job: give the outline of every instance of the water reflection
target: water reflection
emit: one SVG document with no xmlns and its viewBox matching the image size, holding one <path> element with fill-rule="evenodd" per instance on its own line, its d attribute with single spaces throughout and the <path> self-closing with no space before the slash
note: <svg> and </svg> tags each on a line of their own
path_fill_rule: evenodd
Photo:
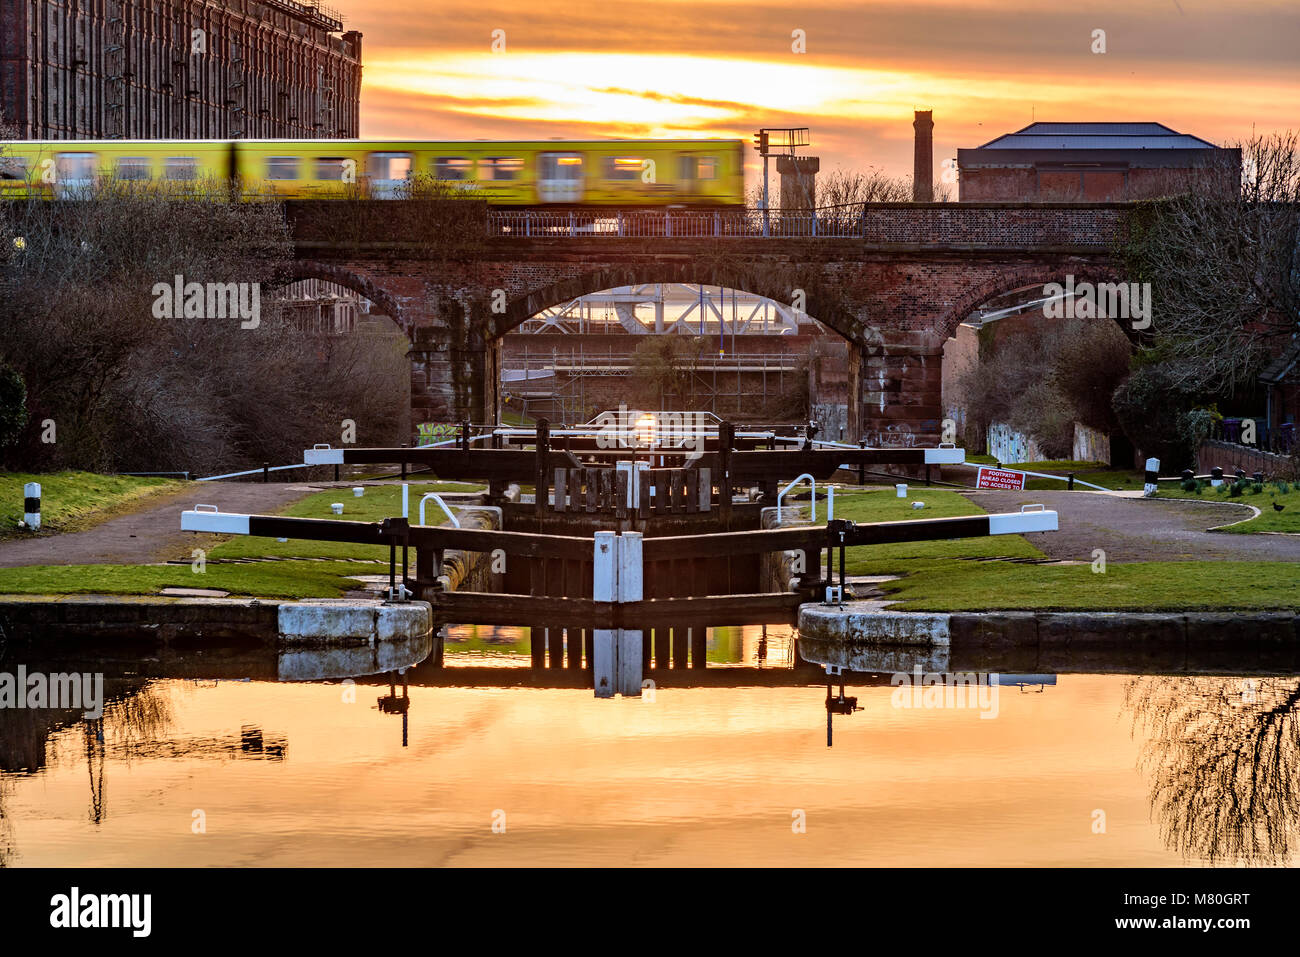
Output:
<svg viewBox="0 0 1300 957">
<path fill-rule="evenodd" d="M 792 852 L 808 863 L 899 863 L 894 848 L 923 846 L 933 863 L 1288 863 L 1296 842 L 1300 780 L 1299 678 L 1066 675 L 980 671 L 916 674 L 929 657 L 888 654 L 909 680 L 885 670 L 830 675 L 818 664 L 773 665 L 780 637 L 757 627 L 731 630 L 709 650 L 734 660 L 722 667 L 650 671 L 659 693 L 651 700 L 595 701 L 581 671 L 527 668 L 527 647 L 503 654 L 519 635 L 476 633 L 479 646 L 364 675 L 288 684 L 274 658 L 228 660 L 213 652 L 105 665 L 106 713 L 96 722 L 70 711 L 0 711 L 0 864 L 103 863 L 334 863 L 363 860 L 402 833 L 403 865 L 456 858 L 481 863 L 618 863 L 600 856 L 612 847 L 673 848 L 683 863 L 780 862 Z M 186 843 L 191 807 L 204 807 L 241 828 L 237 845 Z M 790 806 L 810 809 L 808 838 L 794 852 L 764 831 L 768 817 L 785 840 Z M 512 844 L 479 837 L 481 808 L 511 807 Z M 308 838 L 294 821 L 326 799 L 341 809 L 337 820 Z M 1099 805 L 1117 822 L 1109 838 L 1091 836 L 1085 819 Z M 388 812 L 379 822 L 358 813 L 382 792 Z M 332 659 L 294 670 L 312 674 L 343 664 Z M 1114 722 L 1117 706 L 1133 721 Z"/>
<path fill-rule="evenodd" d="M 832 682 L 827 680 L 825 706 L 827 714 L 826 731 L 826 744 L 828 748 L 833 746 L 833 716 L 838 715 L 851 716 L 854 712 L 864 710 L 857 705 L 858 700 L 856 696 L 850 697 L 846 696 L 844 681 L 840 683 L 838 697 L 833 697 L 833 687 Z"/>
<path fill-rule="evenodd" d="M 409 691 L 406 676 L 406 669 L 402 669 L 398 672 L 389 672 L 387 676 L 389 684 L 389 694 L 377 698 L 377 706 L 379 711 L 384 714 L 395 714 L 401 717 L 401 733 L 402 747 L 409 747 L 409 714 L 410 704 Z M 396 682 L 400 679 L 401 685 L 401 693 L 400 698 L 396 692 Z"/>
<path fill-rule="evenodd" d="M 1149 676 L 1132 679 L 1126 687 L 1125 705 L 1132 713 L 1134 735 L 1141 735 L 1140 769 L 1150 778 L 1152 816 L 1166 845 L 1188 858 L 1198 858 L 1213 864 L 1288 864 L 1300 821 L 1300 722 L 1297 718 L 1300 680 L 1294 677 L 1247 677 Z"/>
</svg>

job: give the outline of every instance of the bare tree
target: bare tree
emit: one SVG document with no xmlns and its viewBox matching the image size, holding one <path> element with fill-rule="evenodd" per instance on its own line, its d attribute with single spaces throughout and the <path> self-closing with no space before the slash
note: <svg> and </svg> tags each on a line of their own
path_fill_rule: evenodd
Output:
<svg viewBox="0 0 1300 957">
<path fill-rule="evenodd" d="M 1233 154 L 1186 182 L 1186 191 L 1174 198 L 1145 204 L 1133 218 L 1130 238 L 1123 250 L 1131 279 L 1152 283 L 1151 358 L 1160 362 L 1173 385 L 1188 393 L 1229 393 L 1255 380 L 1268 358 L 1278 353 L 1300 330 L 1300 146 L 1295 132 L 1255 137 L 1242 145 L 1240 173 Z"/>
<path fill-rule="evenodd" d="M 384 408 L 364 362 L 350 354 L 364 343 L 323 341 L 296 328 L 272 293 L 287 279 L 291 246 L 281 206 L 271 202 L 229 202 L 223 184 L 196 184 L 182 188 L 111 182 L 97 186 L 85 201 L 58 202 L 36 199 L 5 204 L 0 210 L 0 317 L 5 332 L 0 357 L 24 374 L 30 422 L 23 439 L 5 454 L 12 465 L 32 469 L 55 468 L 217 471 L 265 461 L 293 461 L 313 442 L 338 440 L 343 418 L 376 440 L 397 438 L 392 410 Z M 261 307 L 256 317 L 213 311 L 212 287 L 237 288 L 250 305 L 255 294 Z M 56 441 L 42 441 L 43 422 L 53 422 Z M 187 290 L 201 288 L 196 309 Z M 171 290 L 186 291 L 181 309 Z"/>
</svg>

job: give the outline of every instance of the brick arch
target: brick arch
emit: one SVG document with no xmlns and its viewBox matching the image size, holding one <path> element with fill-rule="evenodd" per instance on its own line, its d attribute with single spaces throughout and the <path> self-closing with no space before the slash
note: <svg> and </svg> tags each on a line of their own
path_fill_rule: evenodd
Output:
<svg viewBox="0 0 1300 957">
<path fill-rule="evenodd" d="M 488 316 L 488 337 L 499 338 L 542 310 L 582 296 L 617 287 L 659 283 L 692 283 L 736 289 L 784 303 L 790 303 L 792 289 L 802 288 L 806 294 L 805 313 L 852 343 L 863 344 L 865 324 L 841 302 L 842 294 L 835 284 L 816 274 L 818 266 L 811 266 L 801 277 L 791 273 L 799 266 L 781 261 L 758 261 L 750 263 L 718 265 L 695 262 L 635 264 L 615 267 L 605 266 L 551 283 L 509 300 L 504 313 Z"/>
<path fill-rule="evenodd" d="M 1055 265 L 1037 265 L 1004 271 L 970 287 L 942 312 L 935 322 L 935 330 L 943 335 L 943 341 L 955 336 L 957 328 L 964 319 L 979 306 L 997 297 L 1021 288 L 1056 283 L 1064 284 L 1067 275 L 1073 275 L 1076 283 L 1121 282 L 1119 274 L 1109 266 L 1089 264 L 1076 264 L 1071 266 Z M 1132 329 L 1123 320 L 1115 319 L 1116 323 L 1130 340 L 1136 342 L 1137 338 Z"/>
<path fill-rule="evenodd" d="M 358 293 L 371 301 L 396 323 L 409 340 L 412 334 L 413 321 L 407 312 L 393 295 L 366 276 L 337 265 L 308 260 L 296 260 L 291 264 L 289 275 L 278 285 L 284 285 L 304 279 L 317 279 L 334 283 Z"/>
</svg>

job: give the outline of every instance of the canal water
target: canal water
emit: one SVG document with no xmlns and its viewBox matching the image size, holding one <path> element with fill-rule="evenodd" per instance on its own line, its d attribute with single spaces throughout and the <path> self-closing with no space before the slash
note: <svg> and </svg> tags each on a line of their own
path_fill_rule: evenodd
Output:
<svg viewBox="0 0 1300 957">
<path fill-rule="evenodd" d="M 1300 676 L 1094 674 L 1024 675 L 994 686 L 980 673 L 953 689 L 916 681 L 919 675 L 847 675 L 844 705 L 814 669 L 795 670 L 788 629 L 716 629 L 706 673 L 671 672 L 639 698 L 596 699 L 575 674 L 527 670 L 527 634 L 505 629 L 458 628 L 449 633 L 441 668 L 427 661 L 398 673 L 288 683 L 251 669 L 255 678 L 158 677 L 105 664 L 110 701 L 98 722 L 72 713 L 0 710 L 0 862 L 7 866 L 386 865 L 1076 865 L 1293 864 L 1300 831 Z M 203 673 L 191 660 L 177 674 Z"/>
</svg>

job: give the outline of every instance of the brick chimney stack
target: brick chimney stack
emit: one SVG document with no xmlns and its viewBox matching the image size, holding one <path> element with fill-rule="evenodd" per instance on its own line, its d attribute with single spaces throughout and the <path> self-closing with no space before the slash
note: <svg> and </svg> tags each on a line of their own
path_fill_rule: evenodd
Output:
<svg viewBox="0 0 1300 957">
<path fill-rule="evenodd" d="M 913 202 L 933 202 L 932 177 L 932 133 L 933 129 L 932 110 L 922 111 L 914 111 L 914 179 Z"/>
</svg>

